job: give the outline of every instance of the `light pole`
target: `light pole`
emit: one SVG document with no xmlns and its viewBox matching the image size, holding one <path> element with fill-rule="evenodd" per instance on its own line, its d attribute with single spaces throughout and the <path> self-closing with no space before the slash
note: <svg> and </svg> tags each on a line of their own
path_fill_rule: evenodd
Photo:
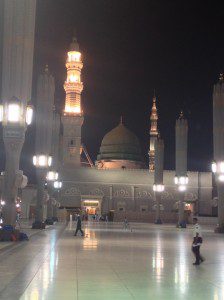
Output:
<svg viewBox="0 0 224 300">
<path fill-rule="evenodd" d="M 46 174 L 47 170 L 52 164 L 52 158 L 50 155 L 42 154 L 38 154 L 33 157 L 33 163 L 36 168 L 37 180 L 37 197 L 36 206 L 35 221 L 32 226 L 33 229 L 40 229 L 44 228 L 43 219 L 43 213 L 44 189 L 46 178 Z"/>
<path fill-rule="evenodd" d="M 214 160 L 215 160 L 212 164 L 212 171 L 215 175 L 217 185 L 218 201 L 218 225 L 215 231 L 217 232 L 224 233 L 224 136 L 223 131 L 224 109 L 224 78 L 223 74 L 220 74 L 219 82 L 214 85 L 213 94 L 213 138 L 214 156 Z"/>
<path fill-rule="evenodd" d="M 53 207 L 53 219 L 54 221 L 58 221 L 57 212 L 58 207 L 60 207 L 59 198 L 59 194 L 62 187 L 62 181 L 58 181 L 58 180 L 53 183 L 54 188 L 56 191 L 56 202 L 54 206 Z"/>
<path fill-rule="evenodd" d="M 164 143 L 162 139 L 158 138 L 159 139 L 155 140 L 155 165 L 154 178 L 154 182 L 153 189 L 156 201 L 156 213 L 155 224 L 162 224 L 162 222 L 160 214 L 160 210 L 161 194 L 164 190 L 163 179 L 163 172 L 164 152 Z"/>
<path fill-rule="evenodd" d="M 178 186 L 178 198 L 179 196 L 178 205 L 178 222 L 177 226 L 182 228 L 186 228 L 186 222 L 184 214 L 185 203 L 184 202 L 185 196 L 185 192 L 188 184 L 187 167 L 187 145 L 188 125 L 187 121 L 184 117 L 183 112 L 181 112 L 179 117 L 176 121 L 175 131 L 176 133 L 176 174 L 174 179 L 174 183 Z"/>
<path fill-rule="evenodd" d="M 46 179 L 48 183 L 48 185 L 49 199 L 47 203 L 47 215 L 46 224 L 51 225 L 53 225 L 53 211 L 52 194 L 53 182 L 57 180 L 58 178 L 58 172 L 51 170 L 52 171 L 48 171 L 47 174 Z"/>
<path fill-rule="evenodd" d="M 23 177 L 23 172 L 19 168 L 20 156 L 23 145 L 25 138 L 25 134 L 27 127 L 32 122 L 33 110 L 32 106 L 26 104 L 26 100 L 21 100 L 13 96 L 10 101 L 5 101 L 0 107 L 0 122 L 2 122 L 3 128 L 3 138 L 5 147 L 6 159 L 6 164 L 5 166 L 4 179 L 3 198 L 7 204 L 3 207 L 4 224 L 9 225 L 15 225 L 16 217 L 16 210 L 15 203 L 19 186 L 19 182 L 21 181 L 21 177 Z"/>
</svg>

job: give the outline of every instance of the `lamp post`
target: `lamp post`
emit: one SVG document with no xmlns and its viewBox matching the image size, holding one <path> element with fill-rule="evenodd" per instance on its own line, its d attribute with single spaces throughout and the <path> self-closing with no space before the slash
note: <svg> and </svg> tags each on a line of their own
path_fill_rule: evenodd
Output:
<svg viewBox="0 0 224 300">
<path fill-rule="evenodd" d="M 7 202 L 3 209 L 4 223 L 5 224 L 14 226 L 16 221 L 16 201 L 20 178 L 23 176 L 23 172 L 19 168 L 20 156 L 23 145 L 25 138 L 25 133 L 28 125 L 32 123 L 33 109 L 31 105 L 27 105 L 25 100 L 21 100 L 13 96 L 10 101 L 4 101 L 2 105 L 0 105 L 0 122 L 2 122 L 3 128 L 3 137 L 5 148 L 6 157 L 6 161 L 4 177 L 3 199 Z"/>
<path fill-rule="evenodd" d="M 220 74 L 219 81 L 214 85 L 213 94 L 213 138 L 214 156 L 214 160 L 215 160 L 212 164 L 212 171 L 215 175 L 215 179 L 217 184 L 218 204 L 218 225 L 215 231 L 217 232 L 224 233 L 224 136 L 223 131 L 224 109 L 224 78 L 223 74 Z"/>
<path fill-rule="evenodd" d="M 43 211 L 44 191 L 46 176 L 47 169 L 52 165 L 52 158 L 50 155 L 42 154 L 38 154 L 33 157 L 33 163 L 36 168 L 37 178 L 37 199 L 36 206 L 35 221 L 32 226 L 33 229 L 37 229 L 44 228 L 43 225 Z"/>
<path fill-rule="evenodd" d="M 153 189 L 156 201 L 156 215 L 155 224 L 162 224 L 160 213 L 160 206 L 161 198 L 161 194 L 164 190 L 163 179 L 163 172 L 164 152 L 164 143 L 162 139 L 158 138 L 155 142 L 155 163 L 154 182 Z"/>
<path fill-rule="evenodd" d="M 185 197 L 185 192 L 188 184 L 187 167 L 187 145 L 188 125 L 187 121 L 184 117 L 183 112 L 181 112 L 179 117 L 176 121 L 176 125 L 175 129 L 176 133 L 176 174 L 174 178 L 174 183 L 177 185 L 178 189 L 178 195 L 179 199 L 178 204 L 178 222 L 177 226 L 182 228 L 186 228 L 186 223 L 184 215 L 184 209 L 185 205 L 184 201 Z"/>
<path fill-rule="evenodd" d="M 53 224 L 53 214 L 52 191 L 54 180 L 55 182 L 58 178 L 58 172 L 51 170 L 47 172 L 47 174 L 46 178 L 48 183 L 49 183 L 48 185 L 49 199 L 47 203 L 47 215 L 46 224 L 51 225 Z"/>
<path fill-rule="evenodd" d="M 54 188 L 56 191 L 56 202 L 54 206 L 53 207 L 53 219 L 54 221 L 58 221 L 57 212 L 58 207 L 60 207 L 59 198 L 59 194 L 62 187 L 62 181 L 58 181 L 58 180 L 53 183 Z"/>
</svg>

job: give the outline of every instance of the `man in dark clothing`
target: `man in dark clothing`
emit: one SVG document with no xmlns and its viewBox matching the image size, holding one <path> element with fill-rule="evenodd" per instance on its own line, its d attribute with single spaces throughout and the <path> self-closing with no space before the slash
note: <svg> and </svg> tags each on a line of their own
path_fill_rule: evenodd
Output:
<svg viewBox="0 0 224 300">
<path fill-rule="evenodd" d="M 195 263 L 192 264 L 197 265 L 198 265 L 205 260 L 201 255 L 200 252 L 200 247 L 202 244 L 202 239 L 201 228 L 199 224 L 198 225 L 198 220 L 195 216 L 193 219 L 194 228 L 193 229 L 193 236 L 192 251 L 194 254 L 196 259 Z"/>
<path fill-rule="evenodd" d="M 196 233 L 196 237 L 194 237 L 192 246 L 192 250 L 194 254 L 196 259 L 195 263 L 192 264 L 195 265 L 199 265 L 201 261 L 202 263 L 204 260 L 204 259 L 200 254 L 200 247 L 202 243 L 202 238 L 198 235 L 200 234 Z"/>
<path fill-rule="evenodd" d="M 76 236 L 78 232 L 79 231 L 80 231 L 82 236 L 84 236 L 84 233 L 82 229 L 81 228 L 81 218 L 79 214 L 77 217 L 77 221 L 76 230 L 74 236 Z"/>
</svg>

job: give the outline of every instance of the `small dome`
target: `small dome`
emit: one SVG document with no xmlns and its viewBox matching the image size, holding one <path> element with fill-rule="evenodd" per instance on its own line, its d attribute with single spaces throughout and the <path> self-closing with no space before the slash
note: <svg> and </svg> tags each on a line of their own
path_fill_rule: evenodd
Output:
<svg viewBox="0 0 224 300">
<path fill-rule="evenodd" d="M 138 139 L 135 134 L 125 127 L 122 122 L 118 125 L 118 126 L 105 135 L 105 136 L 102 141 L 100 149 L 100 153 L 97 157 L 97 160 L 119 160 L 142 161 L 141 150 L 140 145 Z"/>
</svg>

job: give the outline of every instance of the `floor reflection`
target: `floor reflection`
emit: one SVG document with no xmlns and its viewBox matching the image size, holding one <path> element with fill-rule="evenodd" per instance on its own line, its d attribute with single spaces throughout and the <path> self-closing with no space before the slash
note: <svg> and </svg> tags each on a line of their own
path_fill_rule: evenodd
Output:
<svg viewBox="0 0 224 300">
<path fill-rule="evenodd" d="M 94 231 L 90 231 L 89 227 L 85 228 L 85 238 L 83 240 L 83 249 L 86 250 L 96 250 L 98 246 L 98 241 L 96 237 L 96 233 Z"/>
<path fill-rule="evenodd" d="M 182 293 L 185 293 L 187 286 L 188 288 L 189 278 L 189 265 L 188 261 L 186 261 L 187 254 L 186 251 L 190 251 L 188 249 L 189 245 L 187 244 L 185 239 L 184 239 L 182 235 L 179 239 L 179 244 L 178 242 L 179 248 L 179 260 L 177 260 L 174 272 L 174 281 L 176 285 L 178 285 L 179 288 Z"/>
<path fill-rule="evenodd" d="M 164 267 L 164 258 L 162 254 L 161 247 L 161 241 L 160 237 L 157 237 L 156 244 L 156 250 L 153 251 L 152 262 L 152 267 L 153 269 L 156 273 L 157 278 L 157 282 L 161 282 L 161 278 L 162 270 Z"/>
</svg>

